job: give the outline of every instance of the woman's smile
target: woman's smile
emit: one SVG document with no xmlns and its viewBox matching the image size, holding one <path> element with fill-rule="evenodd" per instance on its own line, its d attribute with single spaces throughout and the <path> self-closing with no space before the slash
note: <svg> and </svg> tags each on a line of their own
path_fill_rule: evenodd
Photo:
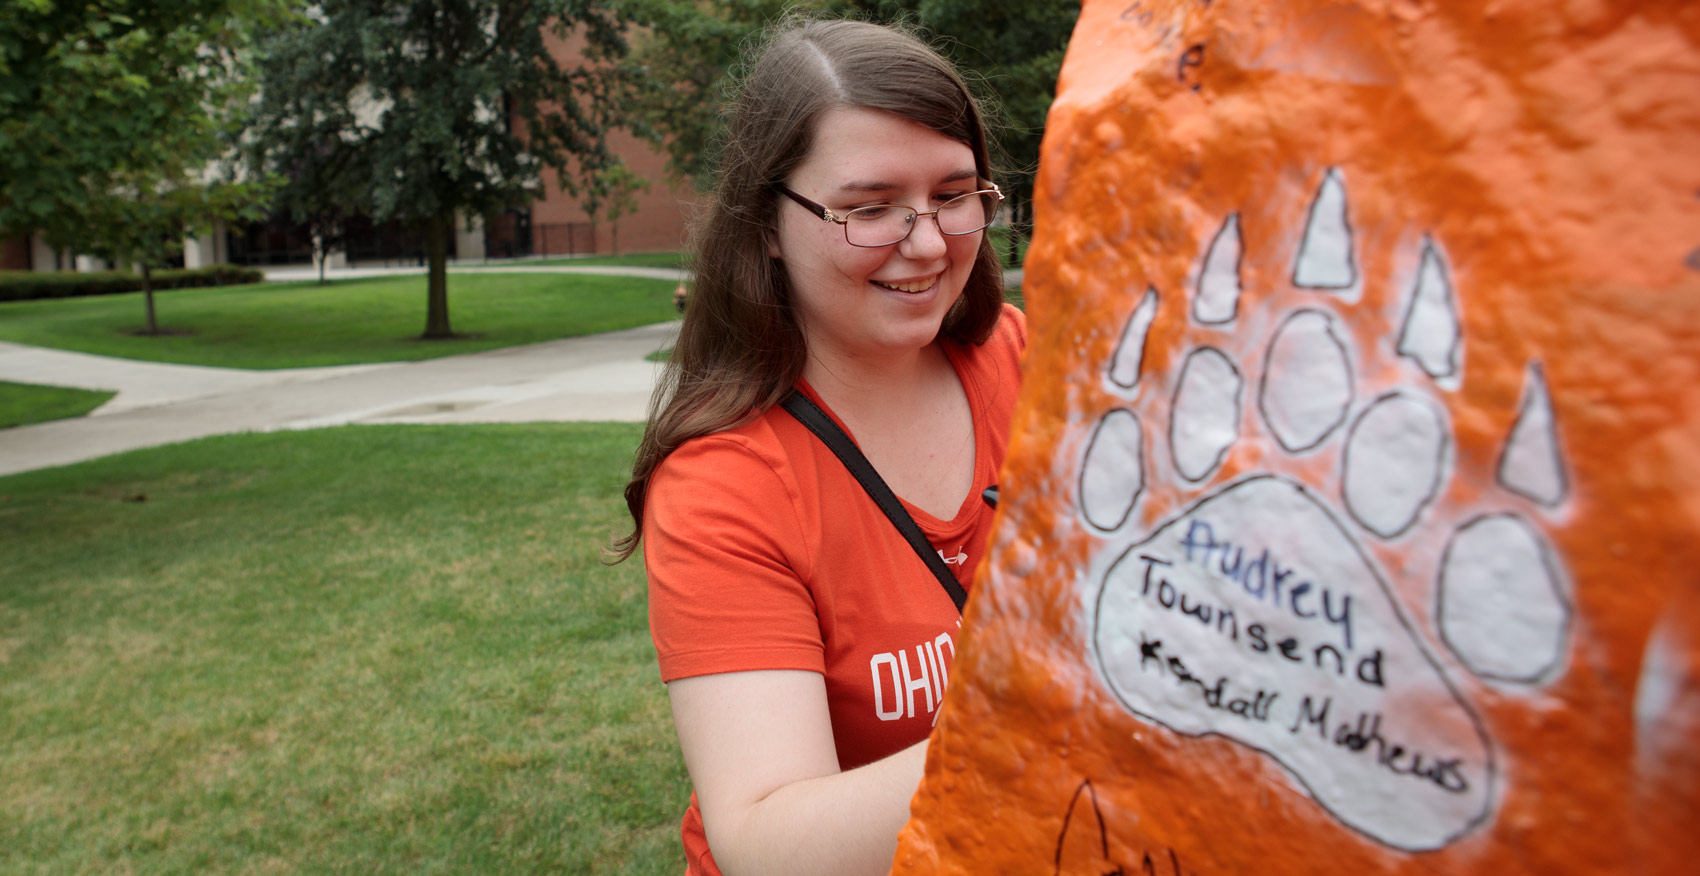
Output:
<svg viewBox="0 0 1700 876">
<path fill-rule="evenodd" d="M 916 280 L 888 281 L 882 280 L 869 280 L 875 285 L 888 290 L 905 293 L 917 293 L 926 291 L 933 288 L 941 274 L 935 274 Z"/>
</svg>

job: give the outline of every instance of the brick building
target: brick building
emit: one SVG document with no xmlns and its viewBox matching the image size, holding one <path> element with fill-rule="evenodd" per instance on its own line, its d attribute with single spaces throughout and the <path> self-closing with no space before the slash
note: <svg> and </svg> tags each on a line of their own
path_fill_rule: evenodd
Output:
<svg viewBox="0 0 1700 876">
<path fill-rule="evenodd" d="M 575 198 L 561 191 L 553 171 L 545 169 L 538 199 L 485 221 L 479 217 L 462 217 L 449 244 L 451 259 L 472 260 L 645 252 L 679 251 L 684 247 L 691 189 L 688 184 L 672 184 L 665 171 L 665 155 L 658 148 L 621 130 L 609 135 L 609 147 L 634 174 L 650 182 L 647 190 L 636 193 L 637 209 L 614 223 L 599 221 L 593 226 Z M 261 266 L 312 264 L 312 245 L 306 230 L 285 216 L 237 227 L 218 226 L 208 237 L 186 240 L 180 264 L 192 268 L 222 262 Z M 378 225 L 358 218 L 351 223 L 343 251 L 331 253 L 330 266 L 424 262 L 422 234 L 397 223 Z M 52 250 L 37 237 L 0 241 L 0 270 L 95 270 L 107 267 L 100 259 Z M 579 40 L 563 41 L 548 35 L 550 50 L 562 64 L 575 63 L 583 47 Z"/>
</svg>

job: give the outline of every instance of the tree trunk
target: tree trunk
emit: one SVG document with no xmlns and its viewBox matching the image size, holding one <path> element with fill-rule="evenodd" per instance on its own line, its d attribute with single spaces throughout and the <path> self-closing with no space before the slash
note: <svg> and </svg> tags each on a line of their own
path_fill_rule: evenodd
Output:
<svg viewBox="0 0 1700 876">
<path fill-rule="evenodd" d="M 151 335 L 158 335 L 159 331 L 156 318 L 156 312 L 153 291 L 151 285 L 151 267 L 146 261 L 141 266 L 143 287 L 146 312 L 146 334 Z"/>
<path fill-rule="evenodd" d="M 427 323 L 423 337 L 427 339 L 445 339 L 453 337 L 449 319 L 446 277 L 446 233 L 452 222 L 452 215 L 440 214 L 428 219 L 426 225 L 426 250 L 428 261 L 428 304 Z"/>
<path fill-rule="evenodd" d="M 325 243 L 322 235 L 315 238 L 315 253 L 318 261 L 319 273 L 318 285 L 325 285 L 326 281 L 326 264 L 328 261 L 328 247 Z"/>
</svg>

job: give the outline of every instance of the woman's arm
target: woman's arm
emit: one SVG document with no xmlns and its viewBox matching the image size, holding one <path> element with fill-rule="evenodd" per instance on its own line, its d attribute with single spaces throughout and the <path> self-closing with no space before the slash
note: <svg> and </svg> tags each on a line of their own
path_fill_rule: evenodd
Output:
<svg viewBox="0 0 1700 876">
<path fill-rule="evenodd" d="M 668 685 L 675 724 L 716 864 L 726 876 L 814 876 L 888 873 L 895 853 L 897 834 L 909 816 L 909 804 L 922 776 L 926 745 L 924 741 L 882 760 L 841 773 L 834 745 L 823 678 L 815 672 L 774 670 L 717 674 L 677 680 Z"/>
</svg>

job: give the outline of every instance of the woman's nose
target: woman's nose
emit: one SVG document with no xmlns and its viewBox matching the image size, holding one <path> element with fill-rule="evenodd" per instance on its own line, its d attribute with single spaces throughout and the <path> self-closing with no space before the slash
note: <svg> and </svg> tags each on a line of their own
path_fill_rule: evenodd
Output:
<svg viewBox="0 0 1700 876">
<path fill-rule="evenodd" d="M 918 214 L 909 234 L 900 244 L 900 250 L 906 257 L 917 260 L 933 259 L 943 255 L 947 248 L 947 242 L 938 223 L 937 213 Z"/>
</svg>

